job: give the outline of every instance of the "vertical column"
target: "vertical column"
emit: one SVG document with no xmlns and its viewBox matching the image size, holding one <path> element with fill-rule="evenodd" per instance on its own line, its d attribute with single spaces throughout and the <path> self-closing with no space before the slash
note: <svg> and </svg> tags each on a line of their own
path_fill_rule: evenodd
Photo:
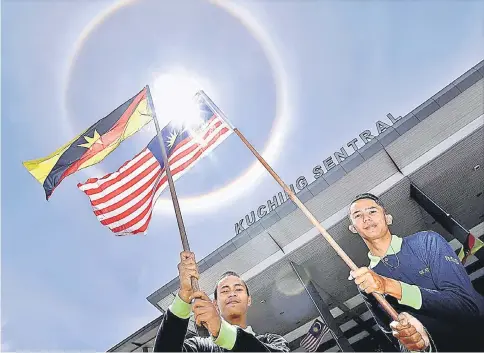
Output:
<svg viewBox="0 0 484 353">
<path fill-rule="evenodd" d="M 340 309 L 349 317 L 353 320 L 368 332 L 370 336 L 375 337 L 375 331 L 372 327 L 373 325 L 363 320 L 350 309 L 342 302 L 328 293 L 316 283 L 314 283 L 316 290 L 321 294 L 321 292 L 326 296 Z"/>
<path fill-rule="evenodd" d="M 324 322 L 329 328 L 333 337 L 341 351 L 346 352 L 352 352 L 354 351 L 347 338 L 346 338 L 330 312 L 329 308 L 322 298 L 313 282 L 310 279 L 304 270 L 301 266 L 291 261 L 291 265 L 298 278 L 316 307 L 320 315 Z"/>
</svg>

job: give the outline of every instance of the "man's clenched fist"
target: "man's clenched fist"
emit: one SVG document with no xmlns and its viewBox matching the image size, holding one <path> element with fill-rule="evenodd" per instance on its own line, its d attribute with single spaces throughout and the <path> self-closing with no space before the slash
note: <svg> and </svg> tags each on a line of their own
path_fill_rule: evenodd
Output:
<svg viewBox="0 0 484 353">
<path fill-rule="evenodd" d="M 365 267 L 360 268 L 350 272 L 350 278 L 353 278 L 355 283 L 359 288 L 360 290 L 370 294 L 374 292 L 382 294 L 386 293 L 385 292 L 385 278 L 377 274 L 369 268 Z"/>
<path fill-rule="evenodd" d="M 422 324 L 415 318 L 409 314 L 404 312 L 398 315 L 398 321 L 393 321 L 390 325 L 392 332 L 393 336 L 397 338 L 405 347 L 411 351 L 421 351 L 425 349 L 429 346 L 429 338 Z"/>
<path fill-rule="evenodd" d="M 193 310 L 195 317 L 196 324 L 200 326 L 203 324 L 208 330 L 213 337 L 218 337 L 220 331 L 221 323 L 221 318 L 217 308 L 216 304 L 210 300 L 206 293 L 200 291 L 194 293 L 190 298 L 190 300 L 195 299 L 193 306 Z"/>
<path fill-rule="evenodd" d="M 186 302 L 190 304 L 190 297 L 193 293 L 191 282 L 192 277 L 199 279 L 199 275 L 194 253 L 187 251 L 183 251 L 180 255 L 181 261 L 178 265 L 179 276 L 180 284 L 180 289 L 178 294 L 181 299 Z"/>
</svg>

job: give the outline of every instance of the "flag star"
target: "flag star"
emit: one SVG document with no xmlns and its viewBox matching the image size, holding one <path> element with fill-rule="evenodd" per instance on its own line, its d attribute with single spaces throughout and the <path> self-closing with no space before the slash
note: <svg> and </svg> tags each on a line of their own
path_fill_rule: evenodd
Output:
<svg viewBox="0 0 484 353">
<path fill-rule="evenodd" d="M 101 138 L 101 137 L 97 131 L 98 130 L 94 130 L 93 137 L 85 136 L 84 137 L 86 143 L 78 145 L 80 147 L 84 147 L 88 149 L 95 143 L 102 143 Z"/>
<path fill-rule="evenodd" d="M 171 149 L 175 143 L 177 136 L 178 138 L 178 133 L 177 131 L 173 131 L 168 138 L 168 149 Z"/>
</svg>

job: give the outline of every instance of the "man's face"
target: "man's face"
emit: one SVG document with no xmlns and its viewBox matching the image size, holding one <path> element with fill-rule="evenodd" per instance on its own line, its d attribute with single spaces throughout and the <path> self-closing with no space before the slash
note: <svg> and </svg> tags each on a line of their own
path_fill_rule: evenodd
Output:
<svg viewBox="0 0 484 353">
<path fill-rule="evenodd" d="M 370 240 L 377 239 L 384 236 L 388 231 L 388 226 L 386 222 L 385 213 L 382 207 L 380 206 L 374 201 L 370 199 L 362 199 L 353 203 L 350 208 L 350 216 L 352 223 L 360 235 L 365 239 Z"/>
<path fill-rule="evenodd" d="M 249 306 L 251 302 L 251 300 L 247 293 L 246 288 L 243 282 L 239 277 L 233 276 L 227 276 L 218 283 L 217 290 L 217 304 L 223 318 L 228 318 L 238 316 L 246 315 Z"/>
</svg>

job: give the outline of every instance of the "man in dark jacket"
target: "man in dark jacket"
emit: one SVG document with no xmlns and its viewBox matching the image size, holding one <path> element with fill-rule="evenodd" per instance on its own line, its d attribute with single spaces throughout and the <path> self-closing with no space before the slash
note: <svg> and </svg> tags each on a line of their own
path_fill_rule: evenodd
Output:
<svg viewBox="0 0 484 353">
<path fill-rule="evenodd" d="M 281 336 L 274 334 L 265 334 L 261 335 L 255 334 L 247 323 L 247 310 L 251 303 L 248 286 L 235 272 L 225 272 L 217 283 L 214 293 L 215 300 L 211 301 L 207 294 L 202 292 L 193 292 L 191 284 L 191 277 L 199 278 L 199 275 L 193 252 L 182 252 L 179 267 L 180 289 L 172 304 L 168 309 L 159 328 L 153 351 L 158 352 L 166 351 L 177 352 L 183 351 L 200 352 L 214 352 L 235 351 L 258 352 L 266 351 L 281 352 L 288 352 L 289 348 L 286 340 Z M 203 323 L 210 333 L 210 337 L 197 337 L 185 338 L 187 332 L 190 314 L 193 308 L 196 324 Z"/>
<path fill-rule="evenodd" d="M 410 329 L 411 345 L 420 340 L 418 350 L 422 349 L 444 351 L 483 351 L 484 342 L 482 330 L 484 326 L 484 299 L 473 287 L 467 272 L 446 240 L 440 235 L 432 231 L 421 232 L 402 238 L 391 234 L 389 227 L 392 222 L 392 216 L 388 214 L 379 198 L 371 194 L 363 194 L 356 197 L 350 207 L 350 231 L 360 235 L 369 248 L 370 264 L 350 273 L 350 279 L 354 279 L 360 291 L 365 293 L 364 297 L 377 322 L 382 330 L 389 334 L 390 319 L 372 296 L 368 295 L 374 292 L 383 294 L 398 312 L 404 312 L 409 322 L 415 327 Z M 400 339 L 400 343 L 408 349 L 415 349 L 415 344 L 411 347 Z M 426 335 L 428 340 L 421 344 Z M 393 330 L 393 336 L 400 335 Z"/>
</svg>

